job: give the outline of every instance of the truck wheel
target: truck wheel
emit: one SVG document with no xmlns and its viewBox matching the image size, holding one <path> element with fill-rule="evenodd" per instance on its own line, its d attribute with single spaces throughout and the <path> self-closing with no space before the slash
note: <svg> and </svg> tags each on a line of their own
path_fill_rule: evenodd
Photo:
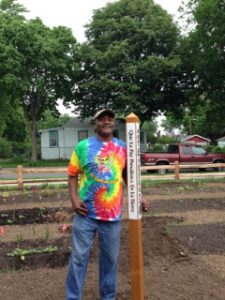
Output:
<svg viewBox="0 0 225 300">
<path fill-rule="evenodd" d="M 157 171 L 159 175 L 160 174 L 166 174 L 168 170 L 166 169 L 161 169 Z M 158 163 L 157 165 L 159 166 L 166 165 L 168 164 L 162 163 Z"/>
</svg>

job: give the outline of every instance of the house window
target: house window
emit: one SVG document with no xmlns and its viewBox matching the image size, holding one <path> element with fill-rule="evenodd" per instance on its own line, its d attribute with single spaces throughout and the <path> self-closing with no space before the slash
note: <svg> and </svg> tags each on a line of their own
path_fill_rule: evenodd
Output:
<svg viewBox="0 0 225 300">
<path fill-rule="evenodd" d="M 78 142 L 82 141 L 83 140 L 88 138 L 88 130 L 79 130 L 78 133 Z"/>
<path fill-rule="evenodd" d="M 52 147 L 58 147 L 58 131 L 49 131 L 49 146 Z"/>
<path fill-rule="evenodd" d="M 119 138 L 119 131 L 120 130 L 116 129 L 113 131 L 113 135 L 115 138 Z"/>
</svg>

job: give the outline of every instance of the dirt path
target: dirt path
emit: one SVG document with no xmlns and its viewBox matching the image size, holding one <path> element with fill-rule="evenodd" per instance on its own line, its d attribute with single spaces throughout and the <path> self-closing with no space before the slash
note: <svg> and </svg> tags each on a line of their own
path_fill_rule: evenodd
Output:
<svg viewBox="0 0 225 300">
<path fill-rule="evenodd" d="M 203 300 L 224 300 L 225 290 L 224 283 L 224 279 L 217 270 L 212 261 L 212 266 L 201 257 L 196 259 L 194 258 L 190 261 L 177 262 L 161 256 L 156 256 L 149 259 L 149 265 L 145 264 L 145 300 L 185 300 Z M 64 285 L 66 274 L 66 267 L 54 269 L 47 269 L 43 268 L 38 270 L 10 272 L 2 275 L 0 279 L 1 295 L 2 299 L 11 300 L 15 300 L 15 292 L 17 300 L 61 300 L 65 299 L 64 292 Z M 84 296 L 84 300 L 99 300 L 97 291 L 98 289 L 98 275 L 97 262 L 89 264 L 88 274 L 85 286 Z M 118 300 L 127 300 L 131 299 L 130 292 L 129 275 L 125 275 L 120 268 L 118 290 Z"/>
<path fill-rule="evenodd" d="M 193 255 L 185 251 L 179 243 L 175 242 L 163 233 L 165 223 L 164 219 L 157 218 L 143 219 L 144 253 L 145 287 L 145 299 L 149 300 L 151 299 L 162 300 L 166 299 L 180 300 L 186 299 L 190 300 L 215 299 L 223 300 L 225 292 L 224 280 L 220 273 L 217 273 L 216 268 L 204 260 L 204 256 L 200 256 Z M 53 269 L 42 268 L 30 271 L 13 271 L 1 274 L 0 285 L 2 299 L 9 300 L 14 300 L 16 295 L 17 299 L 22 300 L 51 300 L 55 299 L 59 300 L 64 299 L 64 285 L 66 273 L 66 267 Z M 130 300 L 129 267 L 127 236 L 127 226 L 125 226 L 122 232 L 122 236 L 120 264 L 118 292 L 118 300 Z M 98 256 L 97 245 L 95 244 L 90 261 L 88 273 L 84 294 L 84 300 L 98 300 Z"/>
</svg>

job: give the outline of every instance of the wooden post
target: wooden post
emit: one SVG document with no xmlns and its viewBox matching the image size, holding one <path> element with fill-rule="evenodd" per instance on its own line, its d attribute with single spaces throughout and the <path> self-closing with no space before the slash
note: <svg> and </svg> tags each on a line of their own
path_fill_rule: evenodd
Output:
<svg viewBox="0 0 225 300">
<path fill-rule="evenodd" d="M 176 160 L 174 164 L 175 168 L 175 180 L 179 180 L 180 178 L 180 171 L 179 162 L 177 161 Z"/>
<path fill-rule="evenodd" d="M 128 207 L 129 229 L 130 253 L 130 260 L 131 282 L 131 300 L 144 300 L 144 282 L 143 259 L 142 227 L 141 220 L 141 181 L 140 158 L 140 135 L 139 118 L 135 114 L 131 114 L 126 117 L 126 128 L 127 150 L 127 161 L 128 183 Z"/>
<path fill-rule="evenodd" d="M 17 177 L 18 187 L 19 189 L 23 189 L 23 167 L 22 165 L 18 165 L 17 168 Z"/>
</svg>

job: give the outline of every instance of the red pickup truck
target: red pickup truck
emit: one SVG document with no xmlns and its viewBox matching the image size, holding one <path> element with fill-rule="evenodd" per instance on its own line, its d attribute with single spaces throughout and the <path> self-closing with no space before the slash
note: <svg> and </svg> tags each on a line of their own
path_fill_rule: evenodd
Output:
<svg viewBox="0 0 225 300">
<path fill-rule="evenodd" d="M 221 163 L 225 163 L 225 154 L 219 153 L 208 153 L 203 147 L 193 144 L 173 144 L 168 146 L 167 152 L 159 153 L 152 153 L 148 152 L 144 153 L 141 153 L 141 163 L 143 166 L 164 165 L 174 164 L 175 161 L 177 161 L 181 164 L 200 164 Z M 159 173 L 163 173 L 166 171 L 164 170 Z"/>
</svg>

